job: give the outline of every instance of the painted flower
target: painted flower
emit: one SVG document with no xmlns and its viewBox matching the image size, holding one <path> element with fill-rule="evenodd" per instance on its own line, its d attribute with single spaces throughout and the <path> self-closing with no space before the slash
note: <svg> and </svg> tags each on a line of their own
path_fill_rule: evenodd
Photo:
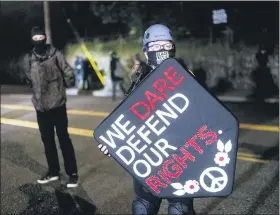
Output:
<svg viewBox="0 0 280 215">
<path fill-rule="evenodd" d="M 230 158 L 229 158 L 227 153 L 222 152 L 218 152 L 215 156 L 214 160 L 216 164 L 218 164 L 220 166 L 227 166 L 225 165 L 229 164 L 230 160 Z"/>
<path fill-rule="evenodd" d="M 195 180 L 188 180 L 187 182 L 186 180 L 184 187 L 184 191 L 189 194 L 194 194 L 192 193 L 198 192 L 199 188 L 200 190 L 199 183 Z"/>
<path fill-rule="evenodd" d="M 173 193 L 174 195 L 181 196 L 185 194 L 184 187 L 181 183 L 171 183 L 171 186 L 177 190 L 174 192 Z"/>
</svg>

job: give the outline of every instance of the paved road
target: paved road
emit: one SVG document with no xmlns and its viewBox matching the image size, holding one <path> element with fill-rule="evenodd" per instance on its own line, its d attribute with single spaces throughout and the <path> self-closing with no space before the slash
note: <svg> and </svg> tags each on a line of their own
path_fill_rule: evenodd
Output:
<svg viewBox="0 0 280 215">
<path fill-rule="evenodd" d="M 1 96 L 1 204 L 2 214 L 130 214 L 130 206 L 133 196 L 131 178 L 121 167 L 112 160 L 102 155 L 97 148 L 92 136 L 92 131 L 119 102 L 112 102 L 108 99 L 99 99 L 89 96 L 69 97 L 68 107 L 71 138 L 75 148 L 78 164 L 81 186 L 70 191 L 63 187 L 66 177 L 62 167 L 63 179 L 50 185 L 40 186 L 35 181 L 47 170 L 43 148 L 37 126 L 35 114 L 30 101 L 30 95 L 13 95 L 6 94 Z M 241 124 L 238 159 L 233 194 L 227 198 L 195 199 L 195 210 L 200 214 L 278 214 L 279 200 L 279 144 L 279 131 L 278 124 L 279 120 L 278 105 L 272 105 L 258 106 L 250 104 L 226 104 L 237 116 Z M 166 214 L 167 204 L 164 200 L 160 210 L 160 214 Z M 61 153 L 59 153 L 61 165 L 63 167 Z"/>
</svg>

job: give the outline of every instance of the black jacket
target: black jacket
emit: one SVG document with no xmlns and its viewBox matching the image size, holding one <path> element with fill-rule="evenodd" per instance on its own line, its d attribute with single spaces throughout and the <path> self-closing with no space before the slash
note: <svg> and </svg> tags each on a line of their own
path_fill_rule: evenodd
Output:
<svg viewBox="0 0 280 215">
<path fill-rule="evenodd" d="M 139 70 L 135 71 L 133 71 L 131 77 L 130 76 L 131 82 L 131 84 L 125 95 L 128 96 L 140 83 L 149 73 L 153 71 L 153 69 L 148 65 L 143 63 L 143 64 L 141 63 Z M 181 64 L 183 68 L 191 73 L 193 72 L 189 71 L 187 67 L 182 60 L 183 59 L 177 59 L 177 61 Z"/>
<path fill-rule="evenodd" d="M 148 65 L 143 63 L 137 71 L 133 71 L 131 77 L 130 76 L 131 82 L 131 84 L 125 95 L 126 96 L 128 96 L 140 83 L 153 69 Z"/>
<path fill-rule="evenodd" d="M 34 106 L 36 110 L 44 112 L 61 106 L 66 103 L 66 95 L 65 88 L 74 86 L 75 78 L 73 69 L 69 66 L 61 52 L 52 46 L 48 44 L 46 54 L 43 56 L 37 55 L 34 51 L 24 56 L 23 61 L 23 73 L 20 78 L 22 82 L 28 84 L 32 87 L 33 93 L 32 101 Z"/>
</svg>

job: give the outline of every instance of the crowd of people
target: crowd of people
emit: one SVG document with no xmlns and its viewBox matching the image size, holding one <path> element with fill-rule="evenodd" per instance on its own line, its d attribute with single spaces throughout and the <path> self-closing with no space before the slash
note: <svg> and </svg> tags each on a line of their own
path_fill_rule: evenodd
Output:
<svg viewBox="0 0 280 215">
<path fill-rule="evenodd" d="M 100 88 L 101 83 L 88 59 L 80 56 L 77 56 L 74 64 L 75 68 L 75 88 L 82 90 L 94 90 Z M 126 70 L 116 52 L 117 51 L 112 51 L 110 57 L 110 63 L 109 68 L 110 72 L 110 76 L 112 83 L 112 100 L 115 101 L 117 96 L 117 90 L 120 89 L 124 96 L 126 92 L 126 89 L 124 85 L 124 81 L 126 73 Z M 133 74 L 141 66 L 145 64 L 140 58 L 140 54 L 137 54 L 132 57 L 133 68 L 131 72 Z M 102 69 L 100 73 L 104 75 L 104 71 Z M 94 63 L 98 66 L 97 62 Z"/>
</svg>

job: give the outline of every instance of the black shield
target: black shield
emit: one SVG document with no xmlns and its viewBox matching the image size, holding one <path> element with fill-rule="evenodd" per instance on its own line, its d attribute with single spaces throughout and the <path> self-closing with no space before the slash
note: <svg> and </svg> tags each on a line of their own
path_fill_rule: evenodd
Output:
<svg viewBox="0 0 280 215">
<path fill-rule="evenodd" d="M 227 196 L 232 192 L 237 154 L 238 129 L 239 124 L 235 116 L 204 88 L 196 81 L 192 74 L 187 71 L 174 59 L 167 59 L 157 68 L 148 75 L 139 85 L 94 131 L 94 136 L 97 142 L 106 145 L 113 158 L 132 176 L 148 189 L 152 194 L 161 198 L 210 197 Z"/>
</svg>

